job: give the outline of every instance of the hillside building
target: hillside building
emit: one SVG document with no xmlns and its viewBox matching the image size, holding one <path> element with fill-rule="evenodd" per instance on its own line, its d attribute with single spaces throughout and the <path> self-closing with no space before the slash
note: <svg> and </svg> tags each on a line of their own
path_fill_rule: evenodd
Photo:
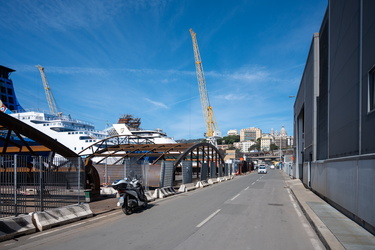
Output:
<svg viewBox="0 0 375 250">
<path fill-rule="evenodd" d="M 233 135 L 238 135 L 238 133 L 237 129 L 232 129 L 228 131 L 227 134 L 228 136 Z"/>
<path fill-rule="evenodd" d="M 240 132 L 240 141 L 255 141 L 259 138 L 260 138 L 262 134 L 262 130 L 258 128 L 252 127 L 251 128 L 241 129 Z"/>
</svg>

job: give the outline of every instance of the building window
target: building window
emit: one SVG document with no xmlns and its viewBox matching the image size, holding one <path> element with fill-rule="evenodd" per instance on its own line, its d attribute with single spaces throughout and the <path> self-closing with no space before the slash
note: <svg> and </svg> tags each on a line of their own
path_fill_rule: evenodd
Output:
<svg viewBox="0 0 375 250">
<path fill-rule="evenodd" d="M 370 70 L 369 75 L 369 89 L 369 112 L 373 111 L 375 108 L 375 66 Z"/>
</svg>

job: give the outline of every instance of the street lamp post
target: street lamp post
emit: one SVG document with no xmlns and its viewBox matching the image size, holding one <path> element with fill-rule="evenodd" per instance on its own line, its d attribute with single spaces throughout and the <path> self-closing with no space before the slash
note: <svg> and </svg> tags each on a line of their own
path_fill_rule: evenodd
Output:
<svg viewBox="0 0 375 250">
<path fill-rule="evenodd" d="M 281 142 L 282 144 L 281 139 L 281 134 L 280 137 L 280 151 L 279 149 L 280 153 L 279 152 L 280 159 L 280 163 L 281 161 L 281 152 L 282 154 L 281 147 Z"/>
<path fill-rule="evenodd" d="M 281 145 L 282 147 L 281 133 L 280 135 L 280 161 L 279 166 L 280 164 L 280 168 L 282 171 L 282 152 Z"/>
</svg>

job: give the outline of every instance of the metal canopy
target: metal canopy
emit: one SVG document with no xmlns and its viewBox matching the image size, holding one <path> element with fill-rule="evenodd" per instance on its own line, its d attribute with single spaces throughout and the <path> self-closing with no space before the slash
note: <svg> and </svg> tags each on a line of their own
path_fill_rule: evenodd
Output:
<svg viewBox="0 0 375 250">
<path fill-rule="evenodd" d="M 181 161 L 185 159 L 202 162 L 215 161 L 224 163 L 222 156 L 216 147 L 209 143 L 177 143 L 173 144 L 122 144 L 111 146 L 99 150 L 86 156 L 89 159 L 97 158 L 96 163 L 101 163 L 106 160 L 104 159 L 113 158 L 117 159 L 112 163 L 115 164 L 122 163 L 127 158 L 135 158 L 139 160 L 148 158 L 152 158 L 152 165 L 156 164 L 160 160 L 172 160 L 176 161 L 175 165 L 177 166 Z"/>
<path fill-rule="evenodd" d="M 153 163 L 153 164 L 162 159 L 176 159 L 184 152 L 189 148 L 196 144 L 192 143 L 177 143 L 175 144 L 122 144 L 108 147 L 100 150 L 88 156 L 90 158 L 98 157 L 103 158 L 96 163 L 99 163 L 109 157 L 114 157 L 118 158 L 115 163 L 115 164 L 121 161 L 126 158 L 138 158 L 139 160 L 148 157 L 156 158 Z"/>
</svg>

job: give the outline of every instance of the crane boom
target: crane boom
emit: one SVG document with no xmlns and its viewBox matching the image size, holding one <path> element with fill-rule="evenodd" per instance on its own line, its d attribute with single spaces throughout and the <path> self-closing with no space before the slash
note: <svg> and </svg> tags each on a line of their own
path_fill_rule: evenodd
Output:
<svg viewBox="0 0 375 250">
<path fill-rule="evenodd" d="M 196 33 L 191 29 L 189 29 L 192 39 L 194 53 L 196 68 L 196 72 L 198 83 L 201 103 L 202 107 L 203 115 L 205 120 L 206 126 L 206 131 L 205 135 L 212 144 L 216 145 L 216 138 L 220 138 L 221 134 L 219 130 L 217 125 L 212 107 L 210 104 L 207 90 L 206 85 L 203 68 L 196 37 Z"/>
<path fill-rule="evenodd" d="M 42 66 L 38 65 L 36 65 L 40 72 L 44 88 L 50 111 L 53 114 L 57 114 L 58 112 L 56 103 L 49 85 L 45 74 L 44 72 L 44 68 Z"/>
</svg>

